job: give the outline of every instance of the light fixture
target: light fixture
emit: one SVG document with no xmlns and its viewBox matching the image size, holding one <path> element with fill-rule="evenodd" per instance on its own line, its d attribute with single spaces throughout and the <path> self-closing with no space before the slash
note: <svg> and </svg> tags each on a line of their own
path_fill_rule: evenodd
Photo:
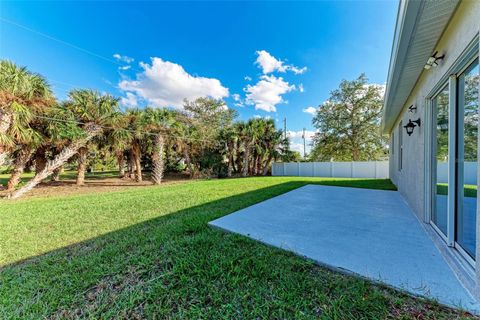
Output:
<svg viewBox="0 0 480 320">
<path fill-rule="evenodd" d="M 428 70 L 429 69 L 432 67 L 434 67 L 438 66 L 438 62 L 439 60 L 443 60 L 445 56 L 445 54 L 441 54 L 443 55 L 437 57 L 438 51 L 435 51 L 433 55 L 428 58 L 427 62 L 424 67 L 424 69 Z"/>
<path fill-rule="evenodd" d="M 407 124 L 403 127 L 405 128 L 408 135 L 411 136 L 416 126 L 420 127 L 421 125 L 421 120 L 419 117 L 418 119 L 413 121 L 410 118 L 408 124 Z"/>
</svg>

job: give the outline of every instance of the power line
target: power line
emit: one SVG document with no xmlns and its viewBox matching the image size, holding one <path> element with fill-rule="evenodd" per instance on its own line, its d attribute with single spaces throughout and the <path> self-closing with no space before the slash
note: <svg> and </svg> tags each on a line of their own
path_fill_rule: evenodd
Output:
<svg viewBox="0 0 480 320">
<path fill-rule="evenodd" d="M 4 22 L 28 31 L 44 37 L 75 49 L 83 52 L 90 55 L 109 62 L 119 66 L 123 66 L 123 64 L 122 64 L 117 61 L 107 57 L 101 55 L 68 42 L 49 35 L 26 26 L 10 20 L 0 17 L 0 20 Z"/>
</svg>

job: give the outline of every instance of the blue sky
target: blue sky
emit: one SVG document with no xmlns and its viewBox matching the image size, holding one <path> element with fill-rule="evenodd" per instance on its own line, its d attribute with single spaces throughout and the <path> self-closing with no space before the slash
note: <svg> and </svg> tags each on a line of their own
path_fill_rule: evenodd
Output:
<svg viewBox="0 0 480 320">
<path fill-rule="evenodd" d="M 2 2 L 0 8 L 0 58 L 11 60 L 45 76 L 51 83 L 57 96 L 62 99 L 72 87 L 94 88 L 123 98 L 123 104 L 142 106 L 146 104 L 179 106 L 182 98 L 206 95 L 225 99 L 229 108 L 237 110 L 242 119 L 258 116 L 268 116 L 278 120 L 277 125 L 282 126 L 283 117 L 287 117 L 287 129 L 298 133 L 292 133 L 294 144 L 298 145 L 302 128 L 312 131 L 312 115 L 304 111 L 318 106 L 327 99 L 331 90 L 337 87 L 341 79 L 353 79 L 364 71 L 372 83 L 384 84 L 386 80 L 395 20 L 398 3 L 394 1 L 276 2 L 23 2 Z"/>
</svg>

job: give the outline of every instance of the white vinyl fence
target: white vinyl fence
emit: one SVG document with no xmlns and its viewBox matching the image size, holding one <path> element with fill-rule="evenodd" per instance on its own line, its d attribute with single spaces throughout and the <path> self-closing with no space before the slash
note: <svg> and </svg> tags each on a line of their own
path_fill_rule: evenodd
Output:
<svg viewBox="0 0 480 320">
<path fill-rule="evenodd" d="M 477 185 L 477 162 L 464 162 L 464 184 Z M 448 162 L 438 162 L 437 167 L 437 179 L 439 183 L 448 183 Z"/>
<path fill-rule="evenodd" d="M 305 162 L 285 163 L 279 162 L 272 165 L 272 176 L 293 176 L 316 177 L 362 178 L 389 178 L 389 166 L 388 161 L 370 161 L 366 162 Z"/>
</svg>

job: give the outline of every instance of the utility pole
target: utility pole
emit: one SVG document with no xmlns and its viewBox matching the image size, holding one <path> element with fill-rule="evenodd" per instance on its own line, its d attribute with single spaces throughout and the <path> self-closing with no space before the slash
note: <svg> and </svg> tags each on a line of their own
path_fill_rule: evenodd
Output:
<svg viewBox="0 0 480 320">
<path fill-rule="evenodd" d="M 284 137 L 285 141 L 287 138 L 287 134 L 286 127 L 287 129 L 286 124 L 286 116 L 284 119 Z"/>
<path fill-rule="evenodd" d="M 302 136 L 303 140 L 303 156 L 305 160 L 306 157 L 306 141 L 305 132 L 305 128 L 303 128 L 303 132 Z"/>
</svg>

